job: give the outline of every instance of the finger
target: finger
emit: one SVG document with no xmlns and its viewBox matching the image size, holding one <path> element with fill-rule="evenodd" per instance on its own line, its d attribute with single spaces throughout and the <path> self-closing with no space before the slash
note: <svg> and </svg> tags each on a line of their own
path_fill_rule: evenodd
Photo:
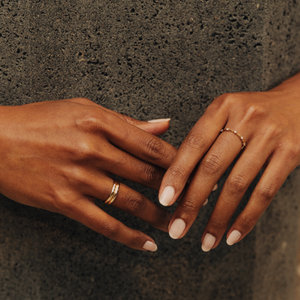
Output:
<svg viewBox="0 0 300 300">
<path fill-rule="evenodd" d="M 109 156 L 104 159 L 96 160 L 95 165 L 97 167 L 101 170 L 104 170 L 108 172 L 127 179 L 158 190 L 162 180 L 165 170 L 161 168 L 141 160 L 130 154 L 121 150 L 110 144 L 106 146 L 106 153 L 109 153 Z M 99 149 L 99 153 L 102 151 Z"/>
<path fill-rule="evenodd" d="M 294 156 L 289 153 L 283 153 L 275 152 L 271 159 L 260 180 L 253 192 L 247 205 L 238 217 L 228 232 L 227 237 L 227 244 L 232 245 L 238 242 L 246 236 L 253 228 L 261 216 L 267 208 L 288 176 L 294 169 L 297 164 L 292 157 Z"/>
<path fill-rule="evenodd" d="M 202 249 L 206 252 L 218 245 L 227 228 L 232 217 L 249 186 L 255 178 L 268 158 L 272 150 L 272 144 L 267 144 L 266 146 L 265 140 L 261 140 L 260 144 L 254 143 L 256 142 L 249 143 L 243 154 L 239 158 L 227 179 L 224 185 L 218 200 L 207 224 L 202 237 Z"/>
<path fill-rule="evenodd" d="M 214 142 L 218 136 L 221 128 L 223 128 L 226 123 L 228 117 L 228 113 L 224 108 L 220 109 L 216 109 L 215 105 L 211 104 L 204 114 L 199 120 L 185 139 L 179 149 L 177 155 L 169 169 L 167 171 L 163 179 L 159 192 L 159 200 L 162 205 L 170 205 L 174 203 L 182 191 L 190 175 L 196 166 Z"/>
<path fill-rule="evenodd" d="M 157 247 L 153 239 L 147 235 L 139 231 L 131 229 L 126 226 L 122 223 L 107 214 L 98 207 L 90 200 L 86 198 L 82 198 L 75 202 L 70 212 L 66 215 L 71 218 L 81 223 L 95 231 L 105 236 L 110 239 L 114 240 L 127 246 L 134 249 L 143 250 L 156 251 Z"/>
<path fill-rule="evenodd" d="M 111 118 L 111 116 L 107 116 L 111 125 L 106 128 L 107 132 L 107 139 L 113 144 L 137 157 L 145 161 L 156 165 L 166 169 L 170 166 L 177 152 L 177 149 L 166 142 L 155 136 L 133 125 L 129 124 L 121 119 Z"/>
<path fill-rule="evenodd" d="M 156 205 L 151 201 L 141 194 L 135 191 L 123 184 L 120 184 L 119 190 L 116 198 L 111 205 L 126 212 L 131 214 L 148 223 L 154 227 L 163 231 L 168 232 L 168 225 L 171 219 L 171 214 L 162 208 Z M 96 184 L 98 177 L 93 180 L 90 179 L 91 184 L 89 190 L 85 192 L 89 195 L 104 201 L 107 199 L 111 192 L 113 185 L 113 180 L 110 178 L 106 178 L 102 181 L 102 185 Z"/>
<path fill-rule="evenodd" d="M 184 197 L 180 202 L 174 214 L 170 223 L 170 229 L 169 233 L 171 237 L 175 239 L 183 237 L 187 232 L 195 220 L 201 207 L 204 205 L 205 201 L 211 192 L 215 185 L 215 184 L 230 165 L 241 150 L 241 142 L 234 134 L 222 133 L 200 163 L 190 184 Z"/>
</svg>

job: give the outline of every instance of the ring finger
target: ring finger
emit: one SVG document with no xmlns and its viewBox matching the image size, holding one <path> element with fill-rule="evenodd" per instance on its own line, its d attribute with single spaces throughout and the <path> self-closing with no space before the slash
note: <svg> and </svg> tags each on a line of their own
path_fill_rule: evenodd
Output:
<svg viewBox="0 0 300 300">
<path fill-rule="evenodd" d="M 113 206 L 133 215 L 155 227 L 163 231 L 167 232 L 169 223 L 171 218 L 171 214 L 162 208 L 158 206 L 141 194 L 133 190 L 124 184 L 120 184 L 115 200 L 110 204 Z M 92 197 L 97 198 L 105 202 L 108 198 L 112 191 L 114 185 L 114 181 L 110 178 L 105 176 L 99 176 L 99 174 L 94 174 L 96 175 L 89 176 L 89 183 L 86 187 L 85 194 Z"/>
</svg>

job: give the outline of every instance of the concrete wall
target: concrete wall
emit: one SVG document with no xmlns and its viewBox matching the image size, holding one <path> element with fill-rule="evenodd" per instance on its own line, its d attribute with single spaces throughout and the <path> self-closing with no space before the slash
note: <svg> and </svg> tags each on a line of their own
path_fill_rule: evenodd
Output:
<svg viewBox="0 0 300 300">
<path fill-rule="evenodd" d="M 264 90 L 275 85 L 300 70 L 300 0 L 259 0 L 255 1 L 219 0 L 160 1 L 56 0 L 1 0 L 0 5 L 0 103 L 4 105 L 18 105 L 32 102 L 83 96 L 107 107 L 143 120 L 171 117 L 171 128 L 163 138 L 177 147 L 214 97 L 225 92 Z M 0 300 L 56 299 L 105 300 L 112 299 L 143 299 L 260 300 L 294 300 L 294 283 L 298 237 L 298 206 L 300 173 L 297 169 L 292 173 L 255 229 L 241 243 L 229 248 L 223 240 L 218 248 L 206 254 L 201 251 L 201 235 L 219 193 L 212 195 L 209 204 L 204 208 L 187 236 L 181 240 L 171 240 L 169 236 L 111 207 L 102 207 L 131 227 L 140 229 L 154 237 L 160 247 L 156 253 L 134 251 L 101 236 L 79 224 L 62 216 L 23 206 L 3 197 L 0 198 Z M 157 203 L 157 193 L 143 187 L 128 183 L 152 199 Z M 251 194 L 251 188 L 244 199 L 243 206 Z"/>
</svg>

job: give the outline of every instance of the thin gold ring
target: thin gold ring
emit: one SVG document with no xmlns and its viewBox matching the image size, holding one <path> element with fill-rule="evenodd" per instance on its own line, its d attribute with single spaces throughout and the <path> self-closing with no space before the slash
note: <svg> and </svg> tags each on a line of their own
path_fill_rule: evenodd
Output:
<svg viewBox="0 0 300 300">
<path fill-rule="evenodd" d="M 241 141 L 242 145 L 241 150 L 245 148 L 246 144 L 246 143 L 241 135 L 237 133 L 237 131 L 227 128 L 223 129 L 221 129 L 220 132 L 221 133 L 226 131 L 234 133 L 237 137 L 238 136 Z"/>
<path fill-rule="evenodd" d="M 114 202 L 118 194 L 119 189 L 120 185 L 120 182 L 116 180 L 114 180 L 114 183 L 110 194 L 106 201 L 103 203 L 110 205 Z"/>
</svg>

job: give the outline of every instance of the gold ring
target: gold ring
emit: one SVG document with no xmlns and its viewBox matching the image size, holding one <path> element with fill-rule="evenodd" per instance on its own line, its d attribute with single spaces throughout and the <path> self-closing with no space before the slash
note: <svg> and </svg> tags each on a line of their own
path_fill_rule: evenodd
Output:
<svg viewBox="0 0 300 300">
<path fill-rule="evenodd" d="M 244 147 L 245 149 L 246 143 L 246 141 L 245 143 L 242 135 L 241 137 L 241 135 L 237 133 L 237 131 L 227 128 L 223 129 L 221 129 L 220 132 L 221 133 L 226 131 L 234 133 L 237 137 L 238 136 L 241 141 L 242 144 L 241 151 Z"/>
<path fill-rule="evenodd" d="M 110 205 L 114 202 L 118 194 L 119 189 L 120 185 L 120 182 L 116 180 L 114 180 L 114 183 L 110 194 L 106 201 L 103 203 Z"/>
</svg>

